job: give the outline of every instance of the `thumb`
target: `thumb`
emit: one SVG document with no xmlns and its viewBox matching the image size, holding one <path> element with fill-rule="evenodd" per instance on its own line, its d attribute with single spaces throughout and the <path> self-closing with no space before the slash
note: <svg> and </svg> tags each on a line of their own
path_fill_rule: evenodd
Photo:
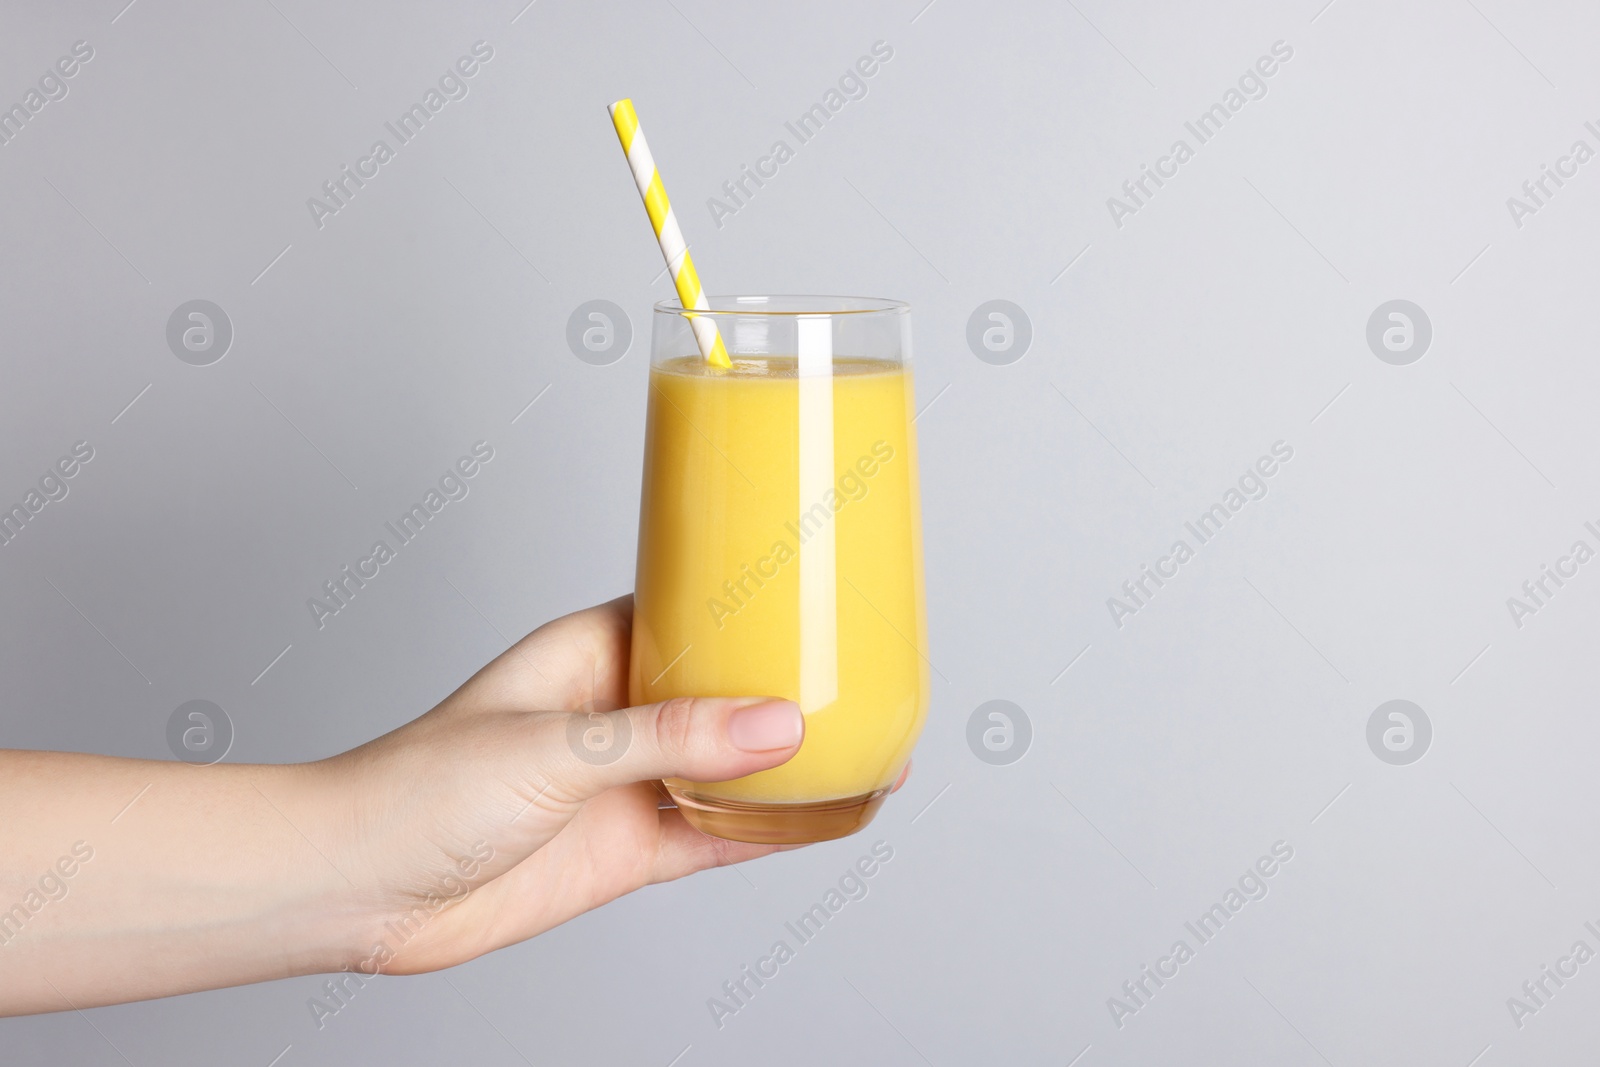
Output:
<svg viewBox="0 0 1600 1067">
<path fill-rule="evenodd" d="M 798 751 L 805 731 L 804 718 L 796 702 L 774 698 L 680 697 L 653 704 L 607 712 L 579 711 L 570 713 L 552 770 L 574 799 L 584 800 L 621 784 L 679 776 L 696 781 L 725 781 L 783 764 Z"/>
</svg>

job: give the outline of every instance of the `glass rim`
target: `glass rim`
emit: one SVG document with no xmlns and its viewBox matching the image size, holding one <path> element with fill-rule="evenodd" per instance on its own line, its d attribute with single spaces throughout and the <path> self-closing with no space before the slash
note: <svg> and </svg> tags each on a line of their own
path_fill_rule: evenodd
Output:
<svg viewBox="0 0 1600 1067">
<path fill-rule="evenodd" d="M 831 295 L 792 294 L 746 295 L 722 294 L 705 294 L 708 310 L 686 309 L 677 297 L 656 302 L 653 306 L 654 313 L 687 317 L 689 312 L 710 317 L 745 316 L 798 317 L 816 315 L 836 316 L 882 314 L 909 314 L 909 302 L 889 298 Z"/>
</svg>

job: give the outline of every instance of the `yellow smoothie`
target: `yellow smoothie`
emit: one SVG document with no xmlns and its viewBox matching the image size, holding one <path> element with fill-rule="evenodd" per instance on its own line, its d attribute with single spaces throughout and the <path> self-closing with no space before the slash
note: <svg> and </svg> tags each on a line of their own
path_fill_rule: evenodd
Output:
<svg viewBox="0 0 1600 1067">
<path fill-rule="evenodd" d="M 640 704 L 677 696 L 775 696 L 798 701 L 807 720 L 800 753 L 783 766 L 725 783 L 667 782 L 671 787 L 707 798 L 752 803 L 805 803 L 857 797 L 890 786 L 909 756 L 927 711 L 929 688 L 912 384 L 909 370 L 892 362 L 835 358 L 831 376 L 801 375 L 794 356 L 735 357 L 733 370 L 717 370 L 694 356 L 666 362 L 651 370 L 630 676 L 630 702 Z"/>
</svg>

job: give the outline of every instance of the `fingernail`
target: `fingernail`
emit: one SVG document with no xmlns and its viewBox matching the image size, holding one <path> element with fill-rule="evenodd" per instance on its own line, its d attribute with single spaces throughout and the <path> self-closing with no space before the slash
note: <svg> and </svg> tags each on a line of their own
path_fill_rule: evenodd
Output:
<svg viewBox="0 0 1600 1067">
<path fill-rule="evenodd" d="M 767 751 L 792 747 L 801 741 L 804 731 L 803 716 L 797 704 L 791 701 L 781 700 L 760 703 L 737 709 L 729 718 L 727 728 L 728 739 L 738 749 L 749 752 Z"/>
</svg>

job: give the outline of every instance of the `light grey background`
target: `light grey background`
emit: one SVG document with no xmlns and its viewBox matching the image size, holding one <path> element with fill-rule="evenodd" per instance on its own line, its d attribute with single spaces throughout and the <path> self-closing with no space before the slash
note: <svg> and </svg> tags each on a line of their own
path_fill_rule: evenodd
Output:
<svg viewBox="0 0 1600 1067">
<path fill-rule="evenodd" d="M 12 103 L 81 38 L 96 56 L 1 154 L 0 499 L 8 506 L 80 438 L 96 457 L 0 556 L 0 744 L 167 758 L 166 719 L 185 700 L 215 700 L 237 728 L 230 761 L 310 760 L 354 745 L 424 712 L 509 640 L 632 584 L 649 303 L 670 293 L 603 105 L 633 96 L 711 291 L 862 293 L 913 303 L 934 698 L 912 779 L 864 835 L 648 890 L 446 975 L 381 981 L 317 1029 L 311 979 L 0 1023 L 7 1061 L 61 1064 L 735 1064 L 1498 1064 L 1579 1062 L 1600 1035 L 1600 963 L 1590 963 L 1519 1030 L 1505 1002 L 1600 920 L 1593 719 L 1600 563 L 1590 563 L 1519 629 L 1505 603 L 1598 520 L 1593 234 L 1600 219 L 1600 162 L 1590 162 L 1519 228 L 1505 202 L 1600 119 L 1599 17 L 1585 4 L 1488 0 L 995 4 L 958 0 L 744 5 L 710 0 L 427 4 L 113 0 L 8 7 L 0 18 L 0 102 Z M 497 450 L 470 490 L 320 632 L 304 603 L 479 438 Z M 319 230 L 305 204 L 480 39 L 495 53 L 457 100 Z M 895 859 L 721 1030 L 705 1004 L 880 838 Z M 1279 439 L 1295 452 L 1255 500 L 1120 629 L 1105 605 Z M 881 39 L 894 58 L 720 230 L 704 204 Z M 1295 857 L 1122 1028 L 1106 1004 L 1280 839 Z M 1135 215 L 1116 226 L 1106 204 L 1280 39 L 1294 58 Z M 1432 347 L 1409 367 L 1382 363 L 1366 346 L 1367 317 L 1389 299 L 1413 300 L 1432 319 Z M 167 316 L 192 298 L 220 304 L 236 331 L 225 359 L 195 368 L 167 349 Z M 608 367 L 580 362 L 565 345 L 568 314 L 601 298 L 633 316 L 633 348 Z M 1394 767 L 1367 748 L 1367 718 L 1388 699 L 1415 701 L 1434 727 L 1424 759 Z M 995 367 L 967 349 L 968 315 L 993 298 L 1024 308 L 1034 337 L 1021 361 Z M 1022 706 L 1034 730 L 1025 758 L 995 767 L 967 747 L 968 715 L 996 698 Z"/>
</svg>

